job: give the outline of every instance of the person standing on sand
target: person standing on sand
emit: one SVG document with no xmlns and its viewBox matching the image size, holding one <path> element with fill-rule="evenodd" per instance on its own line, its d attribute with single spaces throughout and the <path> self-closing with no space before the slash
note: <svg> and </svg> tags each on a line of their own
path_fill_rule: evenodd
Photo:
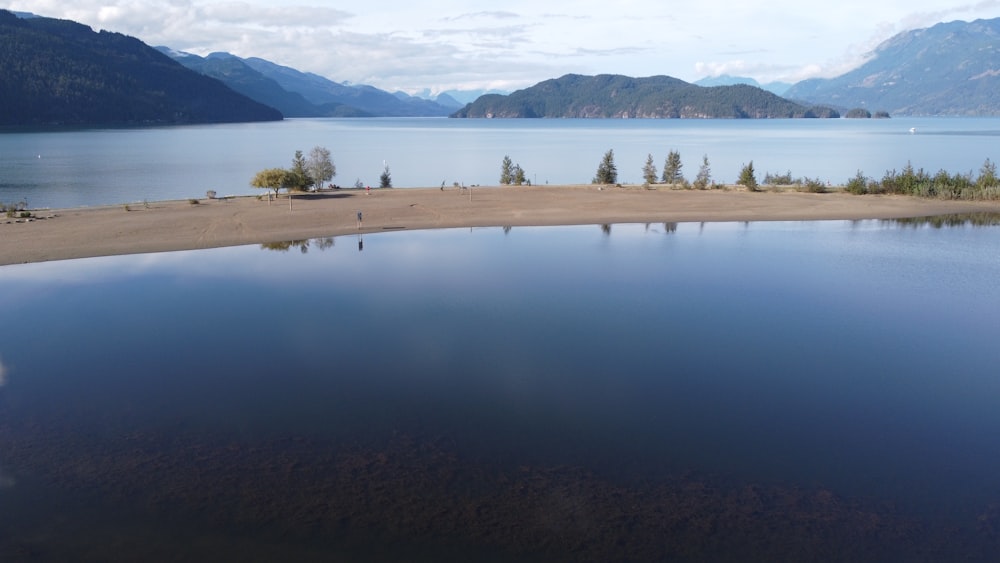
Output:
<svg viewBox="0 0 1000 563">
<path fill-rule="evenodd" d="M 360 231 L 363 222 L 363 218 L 362 211 L 359 210 L 357 213 L 357 226 Z"/>
</svg>

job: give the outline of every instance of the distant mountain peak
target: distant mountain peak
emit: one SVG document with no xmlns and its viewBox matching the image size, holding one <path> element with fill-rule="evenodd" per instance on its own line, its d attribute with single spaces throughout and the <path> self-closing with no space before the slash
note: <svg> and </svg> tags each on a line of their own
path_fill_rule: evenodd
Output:
<svg viewBox="0 0 1000 563">
<path fill-rule="evenodd" d="M 724 86 L 728 86 L 742 84 L 758 87 L 780 96 L 784 96 L 785 92 L 791 87 L 791 83 L 779 82 L 770 82 L 765 84 L 761 84 L 756 80 L 750 77 L 732 76 L 727 74 L 724 74 L 712 77 L 705 77 L 694 82 L 694 84 L 705 87 Z"/>
</svg>

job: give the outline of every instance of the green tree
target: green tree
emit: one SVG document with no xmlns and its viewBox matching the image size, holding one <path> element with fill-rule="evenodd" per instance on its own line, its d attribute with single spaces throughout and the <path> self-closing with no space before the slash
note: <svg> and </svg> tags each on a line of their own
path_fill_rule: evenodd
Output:
<svg viewBox="0 0 1000 563">
<path fill-rule="evenodd" d="M 324 183 L 329 181 L 336 176 L 336 168 L 331 159 L 330 151 L 324 147 L 316 146 L 310 152 L 309 156 L 306 160 L 304 166 L 305 171 L 318 188 L 322 188 Z"/>
<path fill-rule="evenodd" d="M 288 183 L 288 171 L 281 168 L 270 168 L 258 172 L 251 181 L 250 185 L 256 188 L 268 190 L 274 190 L 276 197 L 281 188 L 287 187 Z"/>
<path fill-rule="evenodd" d="M 514 165 L 509 155 L 505 155 L 501 166 L 500 185 L 509 185 L 513 183 L 514 177 Z"/>
<path fill-rule="evenodd" d="M 313 180 L 306 171 L 306 162 L 301 150 L 296 150 L 293 159 L 291 169 L 287 170 L 288 176 L 286 179 L 286 187 L 290 190 L 304 191 L 314 184 Z"/>
<path fill-rule="evenodd" d="M 1000 186 L 1000 179 L 998 179 L 996 165 L 988 157 L 981 168 L 977 183 L 980 188 L 985 188 Z"/>
<path fill-rule="evenodd" d="M 655 184 L 657 180 L 657 172 L 652 155 L 648 154 L 646 162 L 642 170 L 644 180 L 647 185 Z"/>
<path fill-rule="evenodd" d="M 661 178 L 664 183 L 672 184 L 683 183 L 682 164 L 679 152 L 671 150 L 668 155 L 664 165 L 663 173 Z"/>
<path fill-rule="evenodd" d="M 389 166 L 385 163 L 383 171 L 380 176 L 380 188 L 392 188 L 392 183 L 391 176 Z"/>
<path fill-rule="evenodd" d="M 707 155 L 703 155 L 703 162 L 699 169 L 693 184 L 698 189 L 704 189 L 708 188 L 711 182 L 711 171 L 709 161 Z"/>
<path fill-rule="evenodd" d="M 614 161 L 614 156 L 613 149 L 609 149 L 605 154 L 601 162 L 598 167 L 595 178 L 591 182 L 595 184 L 617 184 L 617 170 Z"/>
<path fill-rule="evenodd" d="M 518 165 L 514 165 L 512 175 L 512 183 L 516 185 L 520 186 L 526 183 L 526 178 L 524 170 Z"/>
<path fill-rule="evenodd" d="M 758 185 L 754 170 L 753 161 L 750 161 L 749 164 L 744 165 L 741 170 L 737 182 L 738 185 L 742 185 L 752 192 L 758 191 Z"/>
</svg>

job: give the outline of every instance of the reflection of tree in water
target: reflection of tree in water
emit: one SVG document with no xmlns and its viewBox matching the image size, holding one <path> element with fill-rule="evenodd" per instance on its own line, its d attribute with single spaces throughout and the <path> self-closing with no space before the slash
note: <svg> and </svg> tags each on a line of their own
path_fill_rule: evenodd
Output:
<svg viewBox="0 0 1000 563">
<path fill-rule="evenodd" d="M 674 222 L 663 222 L 664 233 L 668 234 L 676 232 L 678 227 L 678 223 Z M 645 223 L 645 231 L 649 232 L 652 227 L 652 223 Z"/>
<path fill-rule="evenodd" d="M 335 242 L 334 236 L 307 240 L 296 240 L 266 243 L 261 244 L 261 248 L 265 250 L 285 252 L 289 251 L 292 247 L 298 247 L 302 254 L 308 253 L 310 247 L 313 246 L 320 251 L 324 251 L 334 246 Z"/>
<path fill-rule="evenodd" d="M 994 212 L 974 212 L 970 213 L 951 214 L 921 217 L 892 219 L 881 221 L 885 224 L 890 224 L 916 227 L 929 226 L 935 228 L 973 226 L 979 227 L 1000 225 L 1000 213 Z"/>
</svg>

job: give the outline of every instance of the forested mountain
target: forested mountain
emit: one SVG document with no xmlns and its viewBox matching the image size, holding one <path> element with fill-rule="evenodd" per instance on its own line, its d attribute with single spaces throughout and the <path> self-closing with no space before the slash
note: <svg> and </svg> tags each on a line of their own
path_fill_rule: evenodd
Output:
<svg viewBox="0 0 1000 563">
<path fill-rule="evenodd" d="M 455 113 L 453 117 L 560 118 L 779 118 L 802 117 L 837 117 L 836 112 L 823 108 L 809 108 L 789 101 L 756 87 L 745 85 L 701 87 L 667 76 L 636 78 L 618 75 L 585 76 L 570 74 L 557 79 L 548 80 L 526 89 L 514 92 L 509 95 L 485 95 Z"/>
<path fill-rule="evenodd" d="M 278 111 L 235 92 L 220 82 L 189 70 L 135 38 L 112 32 L 95 32 L 89 27 L 71 21 L 37 17 L 23 19 L 6 10 L 0 10 L 0 126 L 69 126 L 200 123 L 279 120 L 283 117 Z"/>
<path fill-rule="evenodd" d="M 228 53 L 213 53 L 205 57 L 174 51 L 166 47 L 157 48 L 188 68 L 220 80 L 235 90 L 255 100 L 277 108 L 287 117 L 342 117 L 383 116 L 406 117 L 444 116 L 454 111 L 454 107 L 446 107 L 431 101 L 400 94 L 394 94 L 369 86 L 340 84 L 312 73 L 306 73 L 259 58 L 244 59 Z"/>
<path fill-rule="evenodd" d="M 884 110 L 894 115 L 1000 115 L 1000 19 L 966 22 L 958 21 L 938 24 L 929 28 L 903 32 L 879 45 L 865 64 L 837 78 L 806 80 L 795 85 L 784 95 L 791 99 L 843 107 L 861 107 L 873 111 Z"/>
</svg>

